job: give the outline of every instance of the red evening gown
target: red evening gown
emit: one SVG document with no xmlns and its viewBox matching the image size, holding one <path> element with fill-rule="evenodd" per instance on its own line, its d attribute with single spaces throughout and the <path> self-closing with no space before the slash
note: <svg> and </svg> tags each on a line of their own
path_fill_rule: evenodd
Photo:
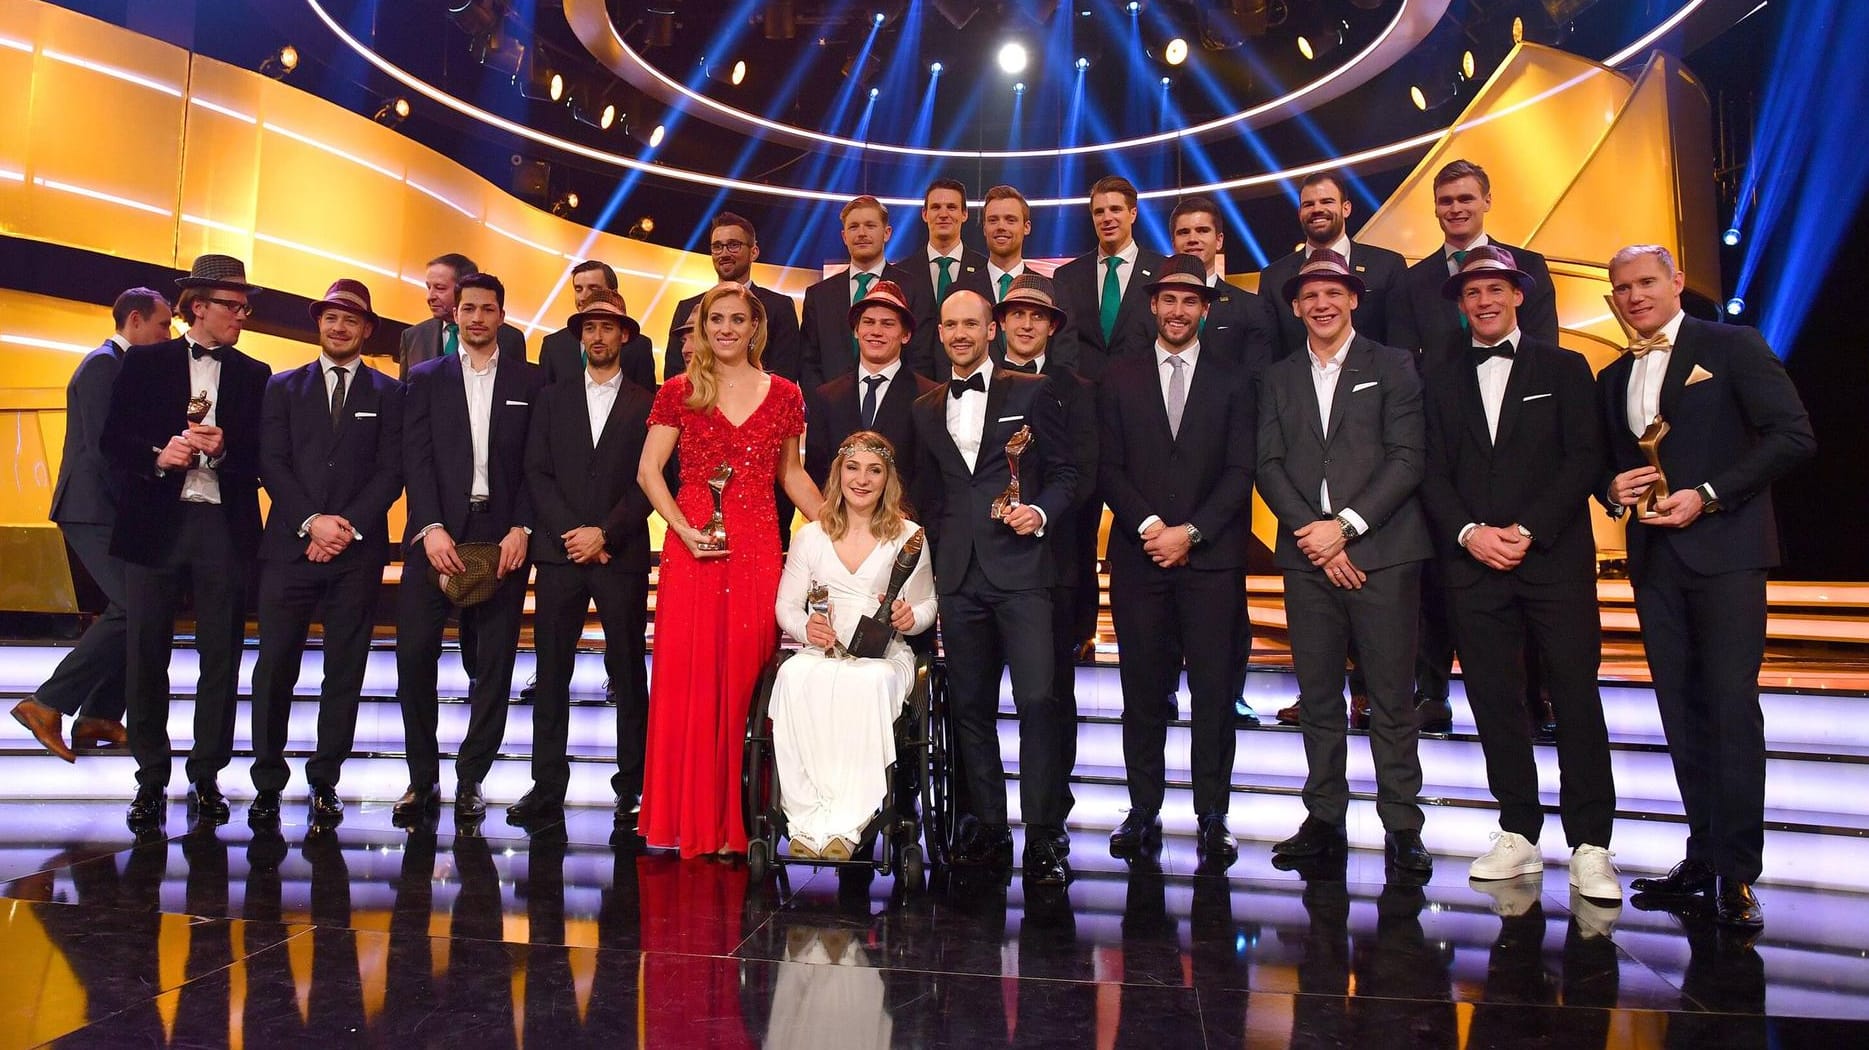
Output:
<svg viewBox="0 0 1869 1050">
<path fill-rule="evenodd" d="M 804 405 L 798 386 L 774 375 L 764 399 L 738 428 L 715 409 L 697 413 L 683 405 L 691 387 L 683 376 L 661 386 L 648 424 L 677 427 L 680 481 L 675 500 L 690 523 L 699 528 L 713 513 L 707 478 L 723 461 L 735 469 L 722 498 L 731 554 L 721 559 L 698 560 L 671 534 L 664 542 L 656 600 L 654 643 L 640 831 L 650 846 L 679 847 L 684 858 L 713 852 L 723 846 L 743 853 L 747 841 L 741 811 L 742 748 L 748 708 L 757 677 L 778 646 L 774 607 L 782 565 L 773 492 L 783 442 L 803 433 Z"/>
</svg>

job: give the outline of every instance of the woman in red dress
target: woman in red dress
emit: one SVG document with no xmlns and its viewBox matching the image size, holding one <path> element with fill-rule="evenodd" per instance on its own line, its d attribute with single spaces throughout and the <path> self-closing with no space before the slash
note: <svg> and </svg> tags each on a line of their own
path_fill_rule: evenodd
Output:
<svg viewBox="0 0 1869 1050">
<path fill-rule="evenodd" d="M 651 846 L 679 848 L 683 857 L 745 852 L 746 838 L 741 812 L 742 749 L 747 711 L 758 675 L 778 646 L 774 607 L 782 565 L 773 492 L 776 479 L 807 518 L 815 518 L 822 497 L 806 476 L 798 450 L 805 410 L 798 386 L 758 367 L 768 332 L 763 306 L 743 285 L 726 282 L 705 293 L 695 311 L 696 335 L 685 373 L 661 386 L 652 411 L 637 478 L 643 490 L 667 524 L 658 581 L 644 784 L 638 830 Z M 709 479 L 723 463 L 733 469 L 721 499 L 729 550 L 708 551 L 700 528 L 714 512 Z M 664 465 L 679 450 L 680 490 L 672 495 L 663 479 Z"/>
</svg>

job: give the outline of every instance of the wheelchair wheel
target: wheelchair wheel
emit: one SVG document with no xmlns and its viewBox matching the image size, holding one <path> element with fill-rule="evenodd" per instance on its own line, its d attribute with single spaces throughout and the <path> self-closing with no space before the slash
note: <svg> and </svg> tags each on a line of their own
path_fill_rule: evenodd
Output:
<svg viewBox="0 0 1869 1050">
<path fill-rule="evenodd" d="M 772 845 L 763 839 L 753 838 L 747 842 L 746 861 L 750 878 L 754 881 L 762 880 L 773 864 Z"/>
<path fill-rule="evenodd" d="M 918 891 L 925 887 L 926 870 L 922 847 L 916 843 L 910 843 L 902 848 L 898 859 L 896 877 L 898 882 Z"/>
<path fill-rule="evenodd" d="M 948 852 L 953 822 L 952 784 L 954 771 L 948 736 L 948 722 L 944 670 L 936 667 L 931 669 L 928 681 L 928 700 L 924 712 L 923 739 L 927 741 L 925 774 L 922 778 L 922 815 L 927 857 L 937 863 L 945 862 Z"/>
<path fill-rule="evenodd" d="M 777 777 L 773 756 L 772 731 L 768 711 L 778 670 L 793 653 L 780 648 L 762 671 L 749 706 L 743 746 L 742 793 L 742 818 L 749 841 L 760 840 L 765 843 L 767 860 L 771 861 L 779 833 L 779 807 Z"/>
</svg>

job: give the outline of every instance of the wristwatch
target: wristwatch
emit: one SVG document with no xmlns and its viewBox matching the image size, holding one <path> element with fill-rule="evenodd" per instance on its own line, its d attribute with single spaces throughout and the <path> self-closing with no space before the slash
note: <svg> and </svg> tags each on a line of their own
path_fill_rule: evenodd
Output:
<svg viewBox="0 0 1869 1050">
<path fill-rule="evenodd" d="M 1702 483 L 1693 490 L 1703 499 L 1702 513 L 1714 513 L 1721 509 L 1720 503 L 1710 483 Z"/>
<path fill-rule="evenodd" d="M 1191 523 L 1188 523 L 1183 526 L 1186 532 L 1190 545 L 1199 545 L 1203 540 L 1203 535 L 1199 529 Z"/>
<path fill-rule="evenodd" d="M 1356 528 L 1348 519 L 1341 515 L 1336 515 L 1335 520 L 1341 531 L 1342 537 L 1346 543 L 1355 538 L 1358 534 Z"/>
</svg>

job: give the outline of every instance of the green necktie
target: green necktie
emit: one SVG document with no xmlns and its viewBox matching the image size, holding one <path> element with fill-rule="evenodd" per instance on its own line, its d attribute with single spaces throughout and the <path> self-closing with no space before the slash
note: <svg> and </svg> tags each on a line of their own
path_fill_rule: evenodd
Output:
<svg viewBox="0 0 1869 1050">
<path fill-rule="evenodd" d="M 1455 266 L 1455 272 L 1462 268 L 1469 254 L 1469 249 L 1457 249 L 1452 255 Z M 1459 326 L 1462 331 L 1468 330 L 1469 322 L 1464 311 L 1457 308 Z"/>
<path fill-rule="evenodd" d="M 1117 270 L 1124 260 L 1119 256 L 1113 256 L 1103 261 L 1107 270 L 1103 283 L 1100 311 L 1101 329 L 1106 347 L 1112 335 L 1122 296 L 1121 282 Z"/>
<path fill-rule="evenodd" d="M 998 301 L 1004 300 L 1014 279 L 1013 275 L 1009 273 L 1003 273 L 998 280 Z"/>
<path fill-rule="evenodd" d="M 444 356 L 454 355 L 458 354 L 459 336 L 458 324 L 448 322 L 444 327 L 444 336 L 442 350 Z"/>
<path fill-rule="evenodd" d="M 866 297 L 870 286 L 876 279 L 876 275 L 868 273 L 858 273 L 855 278 L 857 285 L 857 291 L 853 303 Z M 851 347 L 854 355 L 860 353 L 857 339 L 853 333 L 851 339 Z"/>
<path fill-rule="evenodd" d="M 952 284 L 952 276 L 950 269 L 955 260 L 949 257 L 942 257 L 935 260 L 940 268 L 940 273 L 936 288 L 937 298 L 937 304 L 944 300 Z"/>
</svg>

